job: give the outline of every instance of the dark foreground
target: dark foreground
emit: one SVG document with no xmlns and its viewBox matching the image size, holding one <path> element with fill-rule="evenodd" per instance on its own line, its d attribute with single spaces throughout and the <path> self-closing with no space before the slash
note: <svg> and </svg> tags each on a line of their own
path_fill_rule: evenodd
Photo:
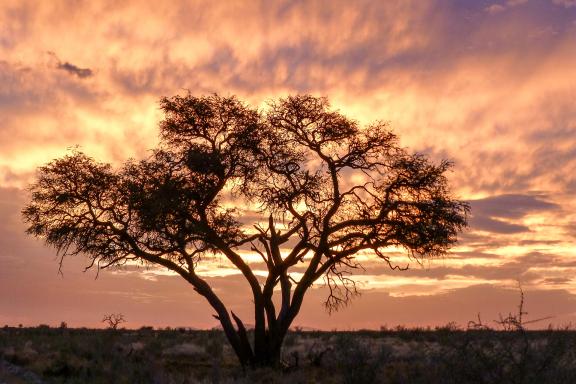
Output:
<svg viewBox="0 0 576 384">
<path fill-rule="evenodd" d="M 23 383 L 159 383 L 434 383 L 576 383 L 576 331 L 566 330 L 532 331 L 517 330 L 497 331 L 484 329 L 464 330 L 448 327 L 432 330 L 399 330 L 340 332 L 291 332 L 288 336 L 283 351 L 283 366 L 276 369 L 241 370 L 221 331 L 155 330 L 145 328 L 138 330 L 106 330 L 51 328 L 42 326 L 34 328 L 0 328 L 0 384 Z"/>
</svg>

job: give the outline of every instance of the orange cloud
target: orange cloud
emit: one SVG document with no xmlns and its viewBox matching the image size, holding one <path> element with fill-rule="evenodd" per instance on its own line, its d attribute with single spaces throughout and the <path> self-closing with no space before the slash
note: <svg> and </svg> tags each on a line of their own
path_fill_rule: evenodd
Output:
<svg viewBox="0 0 576 384">
<path fill-rule="evenodd" d="M 574 273 L 574 238 L 576 231 L 576 105 L 576 82 L 573 73 L 576 8 L 573 0 L 511 0 L 492 3 L 428 0 L 372 2 L 320 1 L 215 2 L 92 1 L 88 2 L 9 0 L 0 5 L 0 204 L 0 214 L 11 219 L 0 224 L 0 238 L 5 249 L 0 255 L 0 272 L 10 270 L 15 277 L 1 282 L 17 285 L 21 295 L 36 303 L 32 289 L 17 281 L 43 281 L 47 288 L 54 282 L 52 254 L 22 237 L 18 214 L 25 195 L 22 190 L 33 177 L 36 167 L 78 145 L 91 156 L 118 164 L 130 157 L 144 157 L 157 143 L 158 98 L 182 92 L 234 94 L 265 109 L 266 101 L 289 93 L 306 92 L 328 96 L 335 108 L 363 123 L 379 119 L 389 121 L 406 146 L 437 159 L 450 158 L 456 163 L 450 180 L 461 198 L 473 200 L 472 225 L 451 259 L 432 263 L 428 269 L 415 268 L 400 277 L 386 272 L 381 265 L 367 262 L 367 275 L 377 283 L 389 278 L 395 294 L 428 290 L 446 293 L 442 287 L 471 286 L 488 281 L 504 285 L 519 277 L 540 295 L 557 295 L 567 302 L 576 291 L 576 283 L 568 276 Z M 73 295 L 71 285 L 91 286 L 91 298 L 106 290 L 101 304 L 128 305 L 127 291 L 140 302 L 160 288 L 164 309 L 171 310 L 169 297 L 181 287 L 165 276 L 156 276 L 157 283 L 135 277 L 104 274 L 108 280 L 92 286 L 80 275 L 54 289 L 53 304 L 59 296 L 68 304 L 87 298 Z M 372 298 L 412 313 L 412 299 L 391 298 L 381 285 L 361 302 L 374 304 Z M 367 314 L 361 311 L 341 317 L 356 324 L 391 323 L 385 320 L 361 320 Z M 11 300 L 12 319 L 36 318 Z M 35 273 L 27 274 L 21 260 L 39 263 Z M 321 324 L 321 317 L 312 311 L 309 324 Z M 199 315 L 196 323 L 208 326 L 210 318 Z M 241 303 L 232 286 L 221 286 Z M 431 310 L 426 319 L 433 322 L 441 316 Z M 152 319 L 133 307 L 143 323 Z M 68 309 L 81 323 L 92 321 Z M 128 282 L 136 284 L 144 293 L 130 291 Z M 426 299 L 444 303 L 445 296 Z M 173 300 L 193 300 L 184 294 Z M 406 277 L 425 280 L 406 283 Z M 394 319 L 411 321 L 399 315 Z"/>
</svg>

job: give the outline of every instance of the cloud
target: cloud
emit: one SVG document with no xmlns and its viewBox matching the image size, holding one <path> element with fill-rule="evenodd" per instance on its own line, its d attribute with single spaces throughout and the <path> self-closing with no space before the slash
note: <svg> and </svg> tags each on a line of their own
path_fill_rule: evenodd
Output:
<svg viewBox="0 0 576 384">
<path fill-rule="evenodd" d="M 496 233 L 505 234 L 511 234 L 518 233 L 527 232 L 531 229 L 525 225 L 513 224 L 500 220 L 494 219 L 490 217 L 485 216 L 475 215 L 470 221 L 470 225 L 472 229 Z"/>
<path fill-rule="evenodd" d="M 493 14 L 502 12 L 506 9 L 503 5 L 497 4 L 493 4 L 485 8 L 486 12 Z"/>
<path fill-rule="evenodd" d="M 566 8 L 576 7 L 576 0 L 552 0 L 552 3 L 556 5 L 562 6 Z"/>
<path fill-rule="evenodd" d="M 472 207 L 473 213 L 483 216 L 488 216 L 511 219 L 519 219 L 531 213 L 546 211 L 554 211 L 560 208 L 557 204 L 546 201 L 547 195 L 532 195 L 510 194 L 504 194 L 470 201 Z"/>
<path fill-rule="evenodd" d="M 60 70 L 67 72 L 70 74 L 79 78 L 85 78 L 93 76 L 93 71 L 88 68 L 81 68 L 75 65 L 68 62 L 61 62 L 57 55 L 51 51 L 46 52 L 55 62 L 55 67 Z"/>
<path fill-rule="evenodd" d="M 503 220 L 516 220 L 521 219 L 530 214 L 542 212 L 556 211 L 560 209 L 559 205 L 544 200 L 547 196 L 534 195 L 506 194 L 470 201 L 472 212 L 472 218 L 470 222 L 471 229 L 503 234 L 509 234 L 525 232 L 530 230 L 528 226 L 521 224 L 509 222 Z"/>
<path fill-rule="evenodd" d="M 572 280 L 571 278 L 561 277 L 558 277 L 554 278 L 547 278 L 542 281 L 543 284 L 550 285 L 561 285 L 570 283 Z"/>
<path fill-rule="evenodd" d="M 389 278 L 400 278 L 407 279 L 416 278 L 429 279 L 436 280 L 439 285 L 443 280 L 447 287 L 451 280 L 465 278 L 471 281 L 496 281 L 507 282 L 519 280 L 527 284 L 534 284 L 537 280 L 542 279 L 547 277 L 547 271 L 544 270 L 537 273 L 531 270 L 534 266 L 554 266 L 554 263 L 549 263 L 543 264 L 533 263 L 520 259 L 513 260 L 515 261 L 490 263 L 485 265 L 468 263 L 464 260 L 464 264 L 458 264 L 443 266 L 441 262 L 433 263 L 428 267 L 423 268 L 415 265 L 400 274 L 392 271 L 381 265 L 377 267 L 373 266 L 367 268 L 367 273 L 374 274 L 373 277 L 386 275 Z M 414 290 L 414 292 L 426 292 L 423 286 L 420 290 Z M 413 283 L 417 285 L 417 279 Z M 398 291 L 403 290 L 400 286 Z M 396 289 L 394 293 L 398 293 Z"/>
<path fill-rule="evenodd" d="M 485 8 L 485 11 L 491 14 L 499 13 L 504 11 L 507 9 L 519 6 L 524 4 L 528 2 L 528 0 L 509 0 L 502 4 L 499 4 L 495 3 Z"/>
<path fill-rule="evenodd" d="M 91 69 L 87 68 L 81 68 L 77 66 L 67 62 L 63 62 L 65 63 L 59 63 L 57 67 L 59 69 L 63 70 L 80 78 L 85 78 L 89 77 L 93 75 L 93 71 Z"/>
<path fill-rule="evenodd" d="M 21 281 L 41 281 L 47 289 L 54 269 L 54 254 L 19 233 L 18 211 L 11 201 L 22 203 L 23 193 L 20 189 L 33 179 L 35 167 L 66 153 L 66 148 L 77 145 L 97 159 L 118 164 L 130 157 L 142 157 L 157 144 L 158 98 L 189 90 L 196 95 L 209 93 L 234 94 L 258 107 L 271 98 L 298 92 L 329 96 L 336 109 L 364 124 L 379 119 L 389 121 L 404 146 L 436 159 L 454 159 L 455 167 L 448 176 L 455 195 L 472 202 L 471 230 L 459 236 L 461 241 L 441 270 L 410 272 L 405 276 L 425 278 L 429 272 L 428 290 L 440 289 L 446 284 L 471 285 L 486 278 L 501 282 L 519 275 L 548 289 L 571 269 L 576 218 L 576 110 L 574 103 L 576 88 L 573 73 L 576 8 L 572 1 L 516 0 L 491 2 L 446 0 L 361 2 L 352 7 L 348 1 L 314 2 L 267 1 L 224 4 L 211 2 L 91 1 L 78 7 L 62 0 L 40 3 L 29 0 L 6 0 L 0 7 L 0 187 L 5 187 L 0 214 L 12 219 L 0 225 L 0 240 L 5 248 L 0 269 L 14 274 L 7 284 L 14 284 L 24 296 L 30 293 Z M 101 290 L 111 305 L 127 305 L 128 298 L 95 284 L 92 295 Z M 149 293 L 131 276 L 125 284 L 112 278 L 115 292 L 130 291 L 130 283 Z M 382 272 L 383 276 L 417 292 L 423 288 Z M 52 304 L 65 289 L 74 290 L 72 282 L 53 291 Z M 562 287 L 575 292 L 574 281 L 566 281 Z M 39 267 L 34 273 L 25 269 L 26 262 Z M 85 288 L 81 274 L 73 283 Z M 55 51 L 64 61 L 45 53 Z M 27 299 L 32 308 L 40 300 Z M 163 300 L 174 294 L 169 288 Z M 502 12 L 489 13 L 490 6 Z"/>
<path fill-rule="evenodd" d="M 551 265 L 555 264 L 559 262 L 559 257 L 548 254 L 542 253 L 537 251 L 533 251 L 517 258 L 516 260 L 520 263 L 532 266 L 533 265 Z"/>
<path fill-rule="evenodd" d="M 528 0 L 509 0 L 505 3 L 509 6 L 512 7 L 524 4 L 528 2 Z"/>
</svg>

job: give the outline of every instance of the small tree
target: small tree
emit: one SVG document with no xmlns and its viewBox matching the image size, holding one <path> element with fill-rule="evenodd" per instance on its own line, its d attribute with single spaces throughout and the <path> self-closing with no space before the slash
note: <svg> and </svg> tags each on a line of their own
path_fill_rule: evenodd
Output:
<svg viewBox="0 0 576 384">
<path fill-rule="evenodd" d="M 111 329 L 116 330 L 120 324 L 126 321 L 123 314 L 119 314 L 114 313 L 107 315 L 106 314 L 103 318 L 102 322 L 106 323 L 109 329 Z"/>
<path fill-rule="evenodd" d="M 135 260 L 168 268 L 183 277 L 212 307 L 242 365 L 270 365 L 278 363 L 283 340 L 291 324 L 299 312 L 306 292 L 319 279 L 323 278 L 330 291 L 325 304 L 329 311 L 343 306 L 355 295 L 356 287 L 351 275 L 360 265 L 356 257 L 360 253 L 378 258 L 392 268 L 398 269 L 384 250 L 389 247 L 404 248 L 413 259 L 442 256 L 456 240 L 457 234 L 466 224 L 468 205 L 451 197 L 444 174 L 451 166 L 446 160 L 434 165 L 422 155 L 409 153 L 398 145 L 397 138 L 384 123 L 378 122 L 361 129 L 356 122 L 330 109 L 328 100 L 305 95 L 279 99 L 262 112 L 247 106 L 234 97 L 188 95 L 161 99 L 161 107 L 166 116 L 160 125 L 161 144 L 147 159 L 137 162 L 129 161 L 122 168 L 115 170 L 78 152 L 53 161 L 39 169 L 38 181 L 31 186 L 32 200 L 23 212 L 30 234 L 41 237 L 63 256 L 84 253 L 101 269 Z M 223 256 L 238 269 L 250 287 L 254 306 L 254 337 L 251 344 L 242 320 L 227 309 L 219 295 L 197 271 L 197 266 L 216 253 Z M 259 279 L 240 253 L 247 249 L 261 256 L 267 272 L 265 279 Z M 298 264 L 305 269 L 297 280 L 291 273 Z M 256 214 L 257 218 L 250 223 L 239 222 Z M 279 309 L 272 299 L 279 293 Z M 224 199 L 237 204 L 233 208 Z"/>
</svg>

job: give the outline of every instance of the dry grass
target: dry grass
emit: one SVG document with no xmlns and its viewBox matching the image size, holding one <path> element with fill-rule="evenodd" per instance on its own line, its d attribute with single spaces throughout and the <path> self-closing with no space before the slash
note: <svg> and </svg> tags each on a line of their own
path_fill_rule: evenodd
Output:
<svg viewBox="0 0 576 384">
<path fill-rule="evenodd" d="M 576 382 L 576 332 L 568 330 L 528 331 L 523 329 L 500 331 L 489 329 L 460 330 L 452 326 L 434 330 L 403 329 L 395 330 L 348 332 L 293 332 L 289 334 L 283 352 L 285 368 L 242 371 L 238 364 L 221 331 L 153 330 L 148 328 L 136 331 L 121 330 L 61 329 L 43 326 L 34 328 L 0 328 L 0 356 L 3 360 L 37 374 L 47 383 L 210 383 L 479 383 L 559 383 Z M 15 378 L 5 379 L 0 372 L 0 382 L 16 383 Z"/>
</svg>

